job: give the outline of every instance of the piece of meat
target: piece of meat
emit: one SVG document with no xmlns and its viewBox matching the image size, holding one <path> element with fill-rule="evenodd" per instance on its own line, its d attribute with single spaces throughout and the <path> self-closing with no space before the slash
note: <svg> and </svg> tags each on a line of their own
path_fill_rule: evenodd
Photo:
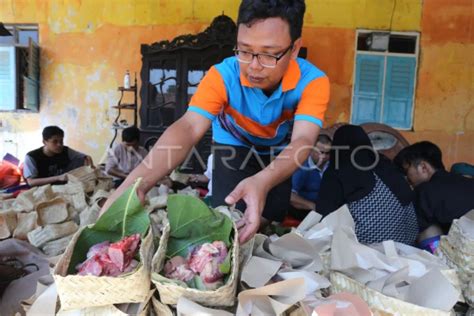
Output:
<svg viewBox="0 0 474 316">
<path fill-rule="evenodd" d="M 110 242 L 109 241 L 106 241 L 99 243 L 92 246 L 87 253 L 87 258 L 90 258 L 97 254 L 101 254 L 102 253 L 107 252 L 108 247 L 110 244 Z"/>
<path fill-rule="evenodd" d="M 183 265 L 187 265 L 186 259 L 180 256 L 176 256 L 166 261 L 166 262 L 163 269 L 164 269 L 165 274 L 169 274 L 173 272 L 178 266 Z"/>
<path fill-rule="evenodd" d="M 201 273 L 207 264 L 212 261 L 214 265 L 221 264 L 225 259 L 227 255 L 227 249 L 224 242 L 220 241 L 216 241 L 212 243 L 205 243 L 200 246 L 194 248 L 190 255 L 189 261 L 189 265 L 191 269 L 196 273 Z"/>
<path fill-rule="evenodd" d="M 81 276 L 87 275 L 100 276 L 102 273 L 102 265 L 100 261 L 95 257 L 93 257 L 80 264 L 77 269 L 79 270 L 78 275 L 83 275 Z"/>
<path fill-rule="evenodd" d="M 176 266 L 173 270 L 169 270 L 166 274 L 165 272 L 165 277 L 186 282 L 190 281 L 195 275 L 193 271 L 188 268 L 190 267 L 186 264 L 181 264 L 183 265 Z"/>
<path fill-rule="evenodd" d="M 138 266 L 139 262 L 137 260 L 133 259 L 132 260 L 129 265 L 125 267 L 123 273 L 127 273 L 131 272 Z"/>
<path fill-rule="evenodd" d="M 106 241 L 95 245 L 90 248 L 87 254 L 87 260 L 76 266 L 79 275 L 112 276 L 118 276 L 125 272 L 130 272 L 138 265 L 138 261 L 133 259 L 137 251 L 140 240 L 140 234 L 134 234 L 123 239 L 115 243 L 110 244 L 110 242 Z"/>
<path fill-rule="evenodd" d="M 139 244 L 140 240 L 140 234 L 134 234 L 123 239 L 115 243 L 113 243 L 109 246 L 108 253 L 111 261 L 117 266 L 120 271 L 124 271 L 125 266 L 129 265 L 135 254 Z"/>
<path fill-rule="evenodd" d="M 186 259 L 180 256 L 176 256 L 166 261 L 164 268 L 164 272 L 166 277 L 171 279 L 180 280 L 186 282 L 190 281 L 195 275 L 193 271 L 189 267 L 186 261 Z"/>
</svg>

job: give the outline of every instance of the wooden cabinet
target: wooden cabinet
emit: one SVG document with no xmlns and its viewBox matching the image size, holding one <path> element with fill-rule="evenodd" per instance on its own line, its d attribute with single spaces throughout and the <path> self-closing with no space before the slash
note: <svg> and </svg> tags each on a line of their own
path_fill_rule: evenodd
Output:
<svg viewBox="0 0 474 316">
<path fill-rule="evenodd" d="M 164 41 L 141 46 L 142 60 L 141 78 L 142 84 L 140 91 L 141 100 L 140 115 L 141 145 L 150 149 L 162 133 L 168 127 L 185 113 L 190 99 L 195 92 L 200 81 L 211 66 L 220 62 L 225 58 L 233 55 L 233 49 L 235 45 L 236 33 L 235 23 L 228 16 L 222 15 L 215 18 L 211 24 L 204 32 L 194 35 L 181 35 L 170 41 Z M 190 159 L 186 160 L 182 167 L 185 172 L 201 173 L 205 169 L 207 158 L 210 152 L 211 138 L 211 129 L 196 147 L 200 159 L 196 158 L 196 151 L 190 155 Z"/>
</svg>

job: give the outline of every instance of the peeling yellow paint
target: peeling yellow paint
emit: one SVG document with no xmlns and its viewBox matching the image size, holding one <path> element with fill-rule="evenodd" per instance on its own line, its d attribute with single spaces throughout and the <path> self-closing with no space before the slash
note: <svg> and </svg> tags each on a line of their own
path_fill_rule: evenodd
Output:
<svg viewBox="0 0 474 316">
<path fill-rule="evenodd" d="M 119 26 L 140 25 L 164 25 L 186 23 L 208 23 L 215 16 L 224 13 L 236 20 L 240 0 L 139 0 L 70 0 L 66 1 L 50 0 L 37 1 L 31 0 L 18 1 L 14 0 L 1 0 L 0 14 L 6 21 L 17 22 L 23 22 L 47 23 L 55 33 L 76 32 L 92 32 L 99 27 L 105 24 L 111 24 Z M 305 19 L 305 26 L 310 27 L 368 28 L 400 30 L 419 30 L 422 7 L 422 0 L 314 0 L 306 2 L 307 7 Z"/>
<path fill-rule="evenodd" d="M 312 27 L 324 27 L 355 28 L 386 29 L 399 30 L 419 30 L 422 6 L 422 0 L 320 0 L 306 1 L 307 7 L 305 25 Z"/>
<path fill-rule="evenodd" d="M 44 126 L 54 124 L 63 127 L 66 133 L 66 143 L 72 147 L 91 154 L 96 161 L 102 157 L 113 135 L 110 126 L 117 112 L 110 107 L 116 104 L 120 95 L 116 87 L 122 84 L 124 70 L 139 73 L 141 66 L 140 44 L 173 38 L 178 35 L 203 31 L 214 17 L 223 13 L 236 20 L 240 0 L 0 0 L 0 20 L 5 23 L 38 23 L 40 31 L 41 61 L 41 114 L 0 113 L 0 152 L 15 149 L 20 158 L 28 151 L 41 145 L 41 131 Z M 332 83 L 330 107 L 327 114 L 328 124 L 349 119 L 350 115 L 354 56 L 355 29 L 362 28 L 370 29 L 421 32 L 421 41 L 415 109 L 414 132 L 403 132 L 410 141 L 429 139 L 437 141 L 448 154 L 448 163 L 456 159 L 474 162 L 474 96 L 473 35 L 467 31 L 472 29 L 474 7 L 471 0 L 459 0 L 454 3 L 449 0 L 308 0 L 302 41 L 308 49 L 308 58 L 327 73 Z M 131 123 L 133 114 L 129 111 L 123 115 Z"/>
</svg>

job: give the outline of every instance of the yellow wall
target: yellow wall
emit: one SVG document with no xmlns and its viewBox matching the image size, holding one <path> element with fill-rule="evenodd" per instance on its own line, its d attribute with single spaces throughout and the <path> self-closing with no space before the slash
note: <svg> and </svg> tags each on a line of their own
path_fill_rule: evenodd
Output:
<svg viewBox="0 0 474 316">
<path fill-rule="evenodd" d="M 57 124 L 66 130 L 66 144 L 92 155 L 96 161 L 101 158 L 113 135 L 109 127 L 117 111 L 110 108 L 118 99 L 117 86 L 121 85 L 125 70 L 139 73 L 141 66 L 140 44 L 173 38 L 184 33 L 197 33 L 207 27 L 213 18 L 223 12 L 235 20 L 240 0 L 36 0 L 0 0 L 0 20 L 5 23 L 38 23 L 40 31 L 41 61 L 41 110 L 40 114 L 0 113 L 0 152 L 8 150 L 22 157 L 25 153 L 41 144 L 41 130 L 45 125 Z M 432 139 L 440 144 L 445 153 L 448 164 L 456 159 L 473 162 L 474 126 L 473 97 L 472 35 L 474 14 L 471 0 L 388 0 L 308 0 L 303 40 L 309 52 L 308 58 L 327 73 L 332 83 L 331 105 L 327 117 L 328 124 L 349 120 L 354 64 L 355 28 L 386 29 L 421 32 L 421 50 L 416 93 L 414 132 L 403 132 L 409 140 Z"/>
<path fill-rule="evenodd" d="M 414 120 L 414 132 L 403 133 L 411 142 L 428 139 L 440 145 L 443 151 L 445 163 L 449 166 L 452 162 L 461 161 L 474 162 L 474 0 L 430 0 L 424 2 L 421 24 L 421 49 L 416 94 Z"/>
</svg>

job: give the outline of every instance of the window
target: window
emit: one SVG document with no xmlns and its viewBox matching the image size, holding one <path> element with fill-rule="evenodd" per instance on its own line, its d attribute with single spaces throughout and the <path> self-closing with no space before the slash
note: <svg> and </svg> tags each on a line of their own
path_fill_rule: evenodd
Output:
<svg viewBox="0 0 474 316">
<path fill-rule="evenodd" d="M 5 26 L 14 36 L 0 36 L 0 111 L 28 110 L 37 112 L 39 108 L 39 64 L 38 27 L 35 25 L 20 25 L 6 24 Z"/>
<path fill-rule="evenodd" d="M 355 124 L 370 122 L 376 122 L 386 124 L 394 128 L 408 130 L 412 128 L 413 124 L 414 92 L 416 81 L 416 72 L 418 57 L 419 33 L 406 33 L 357 30 L 355 66 L 351 118 L 351 122 Z"/>
</svg>

